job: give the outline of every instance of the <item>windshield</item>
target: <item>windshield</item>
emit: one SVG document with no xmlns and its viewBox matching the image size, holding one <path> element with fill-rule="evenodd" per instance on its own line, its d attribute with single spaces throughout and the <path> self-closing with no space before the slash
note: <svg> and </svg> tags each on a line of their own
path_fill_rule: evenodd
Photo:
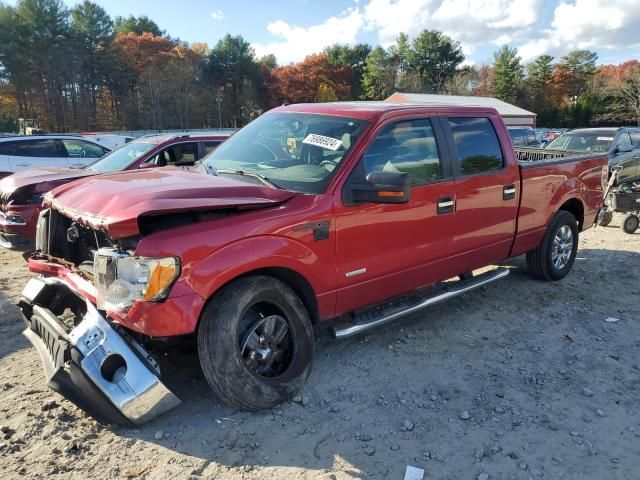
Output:
<svg viewBox="0 0 640 480">
<path fill-rule="evenodd" d="M 305 193 L 322 193 L 327 187 L 334 173 L 369 122 L 349 118 L 312 114 L 292 113 L 269 113 L 260 117 L 242 129 L 203 159 L 204 169 L 212 173 L 221 170 L 220 175 L 234 174 L 232 170 L 257 174 L 277 187 Z M 250 175 L 236 177 L 249 182 L 259 183 L 261 179 Z"/>
<path fill-rule="evenodd" d="M 137 142 L 131 142 L 113 151 L 85 168 L 95 171 L 105 173 L 110 172 L 121 171 L 125 169 L 132 163 L 153 148 L 156 144 Z"/>
<path fill-rule="evenodd" d="M 615 136 L 614 132 L 582 132 L 576 131 L 574 132 L 566 133 L 559 136 L 546 145 L 546 149 L 579 151 L 590 152 L 604 152 L 608 151 Z"/>
</svg>

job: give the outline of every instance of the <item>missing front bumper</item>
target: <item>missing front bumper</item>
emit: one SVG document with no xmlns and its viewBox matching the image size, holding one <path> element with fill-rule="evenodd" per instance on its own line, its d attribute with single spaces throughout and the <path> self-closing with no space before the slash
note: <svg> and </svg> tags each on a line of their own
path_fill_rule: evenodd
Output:
<svg viewBox="0 0 640 480">
<path fill-rule="evenodd" d="M 24 333 L 37 350 L 43 363 L 48 385 L 102 422 L 125 424 L 142 424 L 178 405 L 181 401 L 159 380 L 159 370 L 156 361 L 146 353 L 143 348 L 127 335 L 113 327 L 90 302 L 80 300 L 66 284 L 56 279 L 33 278 L 26 284 L 20 304 L 27 326 Z M 56 314 L 62 314 L 67 307 L 82 312 L 82 321 L 71 329 L 67 328 Z"/>
</svg>

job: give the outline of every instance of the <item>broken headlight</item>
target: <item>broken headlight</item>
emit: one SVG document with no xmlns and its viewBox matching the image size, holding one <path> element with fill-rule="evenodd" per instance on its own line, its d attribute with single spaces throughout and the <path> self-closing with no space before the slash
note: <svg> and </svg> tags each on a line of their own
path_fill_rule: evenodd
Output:
<svg viewBox="0 0 640 480">
<path fill-rule="evenodd" d="M 94 276 L 97 293 L 96 302 L 99 309 L 115 311 L 122 311 L 130 307 L 134 301 L 158 301 L 166 298 L 171 287 L 181 272 L 179 259 L 173 257 L 157 258 L 134 256 L 112 248 L 101 248 L 96 252 L 94 260 Z"/>
</svg>

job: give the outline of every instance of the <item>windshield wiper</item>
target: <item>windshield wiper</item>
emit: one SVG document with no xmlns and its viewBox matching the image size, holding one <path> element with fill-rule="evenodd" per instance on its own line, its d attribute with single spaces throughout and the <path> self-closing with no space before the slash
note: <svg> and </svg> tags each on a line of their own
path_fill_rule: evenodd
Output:
<svg viewBox="0 0 640 480">
<path fill-rule="evenodd" d="M 283 189 L 271 181 L 266 177 L 258 173 L 252 171 L 239 169 L 216 169 L 215 172 L 216 175 L 221 173 L 223 174 L 227 174 L 245 176 L 259 179 L 262 183 L 272 188 L 279 189 Z"/>
<path fill-rule="evenodd" d="M 194 165 L 195 168 L 202 166 L 206 173 L 211 175 L 215 175 L 215 170 L 206 162 L 201 159 L 202 160 L 197 160 L 195 164 Z"/>
</svg>

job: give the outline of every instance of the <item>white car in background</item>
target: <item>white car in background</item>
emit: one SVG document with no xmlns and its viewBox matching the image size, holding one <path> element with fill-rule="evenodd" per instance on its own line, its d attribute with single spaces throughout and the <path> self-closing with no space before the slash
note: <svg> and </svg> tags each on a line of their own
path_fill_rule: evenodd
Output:
<svg viewBox="0 0 640 480">
<path fill-rule="evenodd" d="M 0 138 L 0 178 L 25 169 L 37 167 L 41 168 L 45 167 L 81 168 L 93 162 L 110 151 L 110 149 L 97 143 L 78 136 L 52 135 L 17 136 Z"/>
<path fill-rule="evenodd" d="M 125 135 L 112 134 L 88 133 L 82 133 L 83 137 L 96 142 L 112 150 L 114 150 L 128 143 L 134 139 L 134 137 Z"/>
</svg>

